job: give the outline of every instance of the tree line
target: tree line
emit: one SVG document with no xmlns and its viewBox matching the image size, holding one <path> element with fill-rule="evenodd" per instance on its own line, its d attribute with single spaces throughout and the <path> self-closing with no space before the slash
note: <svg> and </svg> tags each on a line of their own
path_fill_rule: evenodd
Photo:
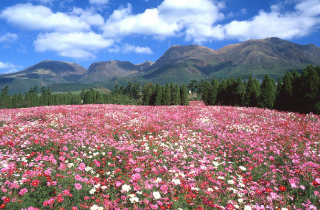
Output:
<svg viewBox="0 0 320 210">
<path fill-rule="evenodd" d="M 282 79 L 279 79 L 276 84 L 275 80 L 266 75 L 261 82 L 252 76 L 251 75 L 247 81 L 243 81 L 240 77 L 236 79 L 232 78 L 219 82 L 213 78 L 211 82 L 207 81 L 202 81 L 198 82 L 193 80 L 188 86 L 192 93 L 197 95 L 197 97 L 204 101 L 206 105 L 218 105 L 235 106 L 256 107 L 274 109 L 284 111 L 288 111 L 304 113 L 309 113 L 311 112 L 320 114 L 320 66 L 315 66 L 309 65 L 300 74 L 296 71 L 291 72 L 287 71 Z"/>
<path fill-rule="evenodd" d="M 192 100 L 203 100 L 206 105 L 220 105 L 233 106 L 256 107 L 304 113 L 312 113 L 320 114 L 320 66 L 315 66 L 309 65 L 300 74 L 296 71 L 290 72 L 286 72 L 283 78 L 276 81 L 267 75 L 261 81 L 251 76 L 246 80 L 231 78 L 225 80 L 219 81 L 214 78 L 210 81 L 201 80 L 201 81 L 192 80 L 187 86 L 170 83 L 164 85 L 148 83 L 141 86 L 140 83 L 134 83 L 128 82 L 126 86 L 116 84 L 111 93 L 103 93 L 96 89 L 92 88 L 88 90 L 83 89 L 80 94 L 64 93 L 52 93 L 50 87 L 41 87 L 39 91 L 37 85 L 24 94 L 20 93 L 19 94 L 9 95 L 9 86 L 5 86 L 0 93 L 0 108 L 21 108 L 37 106 L 60 105 L 83 104 L 104 104 L 159 105 L 189 105 L 188 95 L 189 97 L 188 89 L 191 91 Z"/>
<path fill-rule="evenodd" d="M 188 96 L 188 91 L 185 85 L 180 86 L 171 84 L 161 86 L 157 84 L 148 83 L 141 88 L 140 83 L 134 84 L 128 82 L 126 87 L 122 86 L 116 85 L 111 93 L 105 93 L 93 88 L 86 90 L 83 88 L 80 94 L 66 93 L 52 93 L 51 88 L 49 87 L 41 87 L 40 91 L 38 90 L 38 86 L 32 87 L 29 91 L 24 94 L 20 93 L 12 95 L 9 95 L 9 87 L 8 85 L 3 88 L 0 94 L 0 109 L 9 108 L 23 108 L 39 106 L 62 105 L 98 104 L 112 104 L 135 105 L 189 105 Z"/>
<path fill-rule="evenodd" d="M 41 87 L 40 91 L 38 90 L 38 86 L 32 87 L 29 91 L 24 94 L 20 93 L 12 95 L 9 95 L 9 87 L 7 84 L 2 90 L 0 94 L 0 109 L 9 108 L 23 108 L 39 106 L 62 105 L 69 105 L 92 104 L 102 104 L 106 103 L 113 104 L 136 104 L 136 101 L 123 94 L 104 94 L 97 90 L 92 88 L 88 90 L 83 89 L 80 94 L 74 94 L 70 92 L 66 93 L 52 93 L 51 88 L 49 87 Z"/>
</svg>

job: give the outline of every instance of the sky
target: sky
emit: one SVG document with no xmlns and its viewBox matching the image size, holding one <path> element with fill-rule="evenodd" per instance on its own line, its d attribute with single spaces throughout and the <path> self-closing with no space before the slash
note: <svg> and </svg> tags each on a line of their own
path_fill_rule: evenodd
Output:
<svg viewBox="0 0 320 210">
<path fill-rule="evenodd" d="M 246 41 L 250 39 L 263 39 L 269 37 L 276 37 L 302 45 L 314 44 L 320 48 L 320 0 L 204 0 L 0 0 L 0 73 L 8 73 L 17 72 L 47 59 L 77 63 L 87 68 L 94 62 L 114 60 L 127 61 L 136 64 L 149 60 L 155 62 L 172 45 L 189 45 L 193 44 L 202 45 L 216 50 L 228 45 Z"/>
</svg>

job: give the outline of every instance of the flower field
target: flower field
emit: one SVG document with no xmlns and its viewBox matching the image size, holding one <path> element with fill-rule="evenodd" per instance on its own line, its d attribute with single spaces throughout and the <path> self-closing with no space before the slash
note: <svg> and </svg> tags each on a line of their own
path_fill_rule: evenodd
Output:
<svg viewBox="0 0 320 210">
<path fill-rule="evenodd" d="M 54 106 L 0 111 L 0 209 L 145 209 L 306 209 L 320 209 L 320 116 L 311 114 L 307 115 L 274 111 L 264 109 L 215 106 L 207 107 L 195 104 L 191 106 L 133 106 L 111 105 Z"/>
</svg>

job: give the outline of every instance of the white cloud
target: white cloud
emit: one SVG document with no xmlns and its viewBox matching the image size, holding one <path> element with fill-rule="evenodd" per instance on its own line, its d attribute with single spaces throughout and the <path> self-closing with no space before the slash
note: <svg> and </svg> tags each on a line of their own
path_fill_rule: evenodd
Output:
<svg viewBox="0 0 320 210">
<path fill-rule="evenodd" d="M 107 21 L 104 27 L 104 36 L 110 37 L 127 36 L 132 34 L 145 35 L 152 35 L 158 38 L 164 38 L 172 36 L 178 36 L 182 33 L 185 33 L 187 39 L 194 39 L 203 32 L 197 29 L 204 29 L 202 28 L 210 29 L 213 24 L 225 16 L 219 12 L 219 8 L 223 7 L 223 4 L 215 4 L 210 0 L 164 0 L 157 8 L 144 10 L 146 11 L 137 15 L 132 14 L 132 8 L 130 4 L 125 8 L 122 8 L 114 11 Z M 213 32 L 216 30 L 210 30 Z"/>
<path fill-rule="evenodd" d="M 285 39 L 291 39 L 306 36 L 310 34 L 320 23 L 320 18 L 316 16 L 320 14 L 320 1 L 308 0 L 303 2 L 296 5 L 296 10 L 289 12 L 281 11 L 281 8 L 276 5 L 271 6 L 271 12 L 260 11 L 259 14 L 254 17 L 250 20 L 242 21 L 234 21 L 224 26 L 225 34 L 226 38 L 232 38 L 242 40 L 242 41 L 254 38 L 278 37 Z M 312 7 L 317 8 L 315 11 Z"/>
<path fill-rule="evenodd" d="M 90 3 L 93 4 L 101 5 L 104 4 L 108 4 L 109 2 L 109 0 L 89 0 Z"/>
<path fill-rule="evenodd" d="M 128 44 L 125 44 L 122 49 L 124 53 L 130 53 L 132 52 L 142 54 L 153 54 L 152 50 L 148 47 L 144 47 L 136 46 Z"/>
<path fill-rule="evenodd" d="M 270 6 L 271 12 L 266 12 L 262 10 L 255 16 L 250 19 L 242 21 L 235 20 L 223 25 L 219 24 L 220 20 L 224 19 L 225 15 L 220 11 L 226 6 L 223 2 L 219 2 L 212 0 L 164 0 L 157 8 L 147 9 L 143 13 L 133 14 L 131 5 L 114 11 L 107 21 L 103 28 L 105 37 L 123 37 L 133 35 L 150 35 L 157 39 L 163 39 L 176 36 L 184 37 L 188 41 L 192 41 L 199 44 L 214 40 L 232 39 L 245 40 L 253 38 L 277 37 L 285 39 L 291 39 L 308 35 L 319 28 L 320 22 L 320 0 L 298 0 L 287 2 L 283 2 L 278 5 L 274 5 Z M 286 10 L 284 4 L 291 4 L 296 3 L 293 11 Z M 247 10 L 243 8 L 240 13 L 246 14 Z"/>
<path fill-rule="evenodd" d="M 318 0 L 305 0 L 307 1 L 302 1 L 295 6 L 296 10 L 302 13 L 307 16 L 316 16 L 320 15 L 320 1 Z"/>
<path fill-rule="evenodd" d="M 76 58 L 95 58 L 94 52 L 98 51 L 102 49 L 110 47 L 113 44 L 113 40 L 106 39 L 101 36 L 103 35 L 96 34 L 92 32 L 85 32 L 65 33 L 56 32 L 50 33 L 40 34 L 37 39 L 34 43 L 35 48 L 37 52 L 53 51 L 57 52 L 60 56 Z"/>
<path fill-rule="evenodd" d="M 0 61 L 0 69 L 1 69 L 15 68 L 16 66 L 14 64 L 6 62 L 7 63 L 4 63 Z"/>
<path fill-rule="evenodd" d="M 13 42 L 17 40 L 18 39 L 18 35 L 17 34 L 7 33 L 5 34 L 0 36 L 0 42 Z"/>
<path fill-rule="evenodd" d="M 14 6 L 6 8 L 1 12 L 0 17 L 6 19 L 10 23 L 29 30 L 39 30 L 54 31 L 67 32 L 84 31 L 88 31 L 91 29 L 91 25 L 103 24 L 103 19 L 101 15 L 95 14 L 87 11 L 81 10 L 83 12 L 76 14 L 72 13 L 69 15 L 59 12 L 53 13 L 50 8 L 40 5 L 35 6 L 29 3 L 25 4 L 18 4 Z M 96 23 L 93 21 L 97 21 Z"/>
<path fill-rule="evenodd" d="M 6 63 L 0 61 L 0 69 L 5 69 L 3 70 L 8 69 L 4 72 L 7 73 L 13 73 L 19 71 L 19 69 L 22 69 L 22 66 L 18 66 L 8 62 L 4 62 Z"/>
</svg>

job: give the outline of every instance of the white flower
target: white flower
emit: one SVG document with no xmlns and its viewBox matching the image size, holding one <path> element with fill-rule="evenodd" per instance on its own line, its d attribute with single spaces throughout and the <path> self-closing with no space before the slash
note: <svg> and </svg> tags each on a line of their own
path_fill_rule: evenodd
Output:
<svg viewBox="0 0 320 210">
<path fill-rule="evenodd" d="M 90 209 L 91 210 L 103 210 L 103 207 L 100 207 L 94 204 Z"/>
<path fill-rule="evenodd" d="M 213 192 L 213 189 L 212 188 L 208 188 L 207 191 L 209 192 Z"/>
<path fill-rule="evenodd" d="M 197 191 L 201 190 L 200 189 L 196 187 L 192 187 L 191 190 Z"/>
<path fill-rule="evenodd" d="M 122 191 L 125 192 L 126 192 L 130 191 L 131 187 L 130 185 L 124 184 L 122 187 Z"/>
<path fill-rule="evenodd" d="M 252 210 L 251 206 L 249 205 L 245 205 L 244 210 Z"/>
<path fill-rule="evenodd" d="M 240 169 L 244 171 L 246 171 L 246 168 L 243 166 L 239 166 Z"/>
<path fill-rule="evenodd" d="M 158 192 L 153 192 L 153 197 L 156 199 L 160 199 L 161 197 L 160 193 Z"/>
<path fill-rule="evenodd" d="M 179 179 L 172 179 L 172 182 L 176 185 L 180 185 L 181 183 Z"/>
<path fill-rule="evenodd" d="M 218 176 L 217 179 L 226 179 L 222 176 Z"/>
<path fill-rule="evenodd" d="M 96 189 L 94 188 L 89 191 L 90 194 L 94 194 L 96 191 Z"/>
<path fill-rule="evenodd" d="M 228 180 L 227 183 L 232 185 L 236 183 L 232 180 Z"/>
<path fill-rule="evenodd" d="M 130 194 L 129 197 L 129 199 L 131 203 L 135 203 L 139 202 L 139 198 L 134 195 L 136 194 Z"/>
<path fill-rule="evenodd" d="M 238 201 L 240 203 L 242 203 L 244 200 L 241 198 L 239 198 Z"/>
<path fill-rule="evenodd" d="M 213 165 L 217 167 L 218 165 L 219 167 L 219 162 L 213 161 L 213 163 L 212 161 Z"/>
</svg>

